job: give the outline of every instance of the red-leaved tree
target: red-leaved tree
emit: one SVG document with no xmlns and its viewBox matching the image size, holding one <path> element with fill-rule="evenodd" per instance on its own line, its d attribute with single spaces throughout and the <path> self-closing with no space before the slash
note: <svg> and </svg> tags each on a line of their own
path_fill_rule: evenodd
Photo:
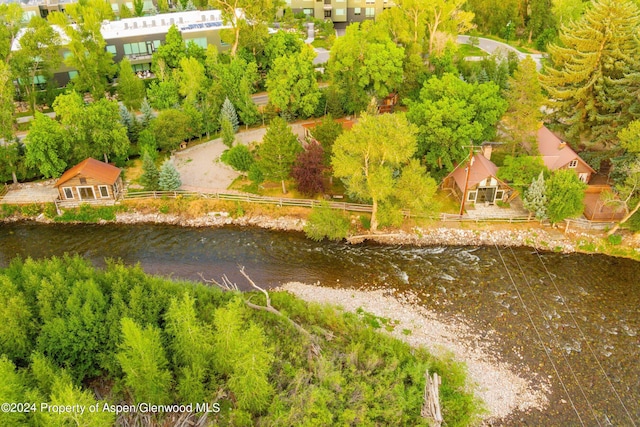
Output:
<svg viewBox="0 0 640 427">
<path fill-rule="evenodd" d="M 306 195 L 312 196 L 318 193 L 324 192 L 323 172 L 325 168 L 323 161 L 323 149 L 321 145 L 315 141 L 308 143 L 304 151 L 299 154 L 292 170 L 292 176 L 295 180 L 299 191 Z"/>
</svg>

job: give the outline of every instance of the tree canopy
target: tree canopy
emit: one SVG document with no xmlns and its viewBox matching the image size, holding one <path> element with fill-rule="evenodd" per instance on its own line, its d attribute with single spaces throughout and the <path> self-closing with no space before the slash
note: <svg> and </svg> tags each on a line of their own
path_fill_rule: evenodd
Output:
<svg viewBox="0 0 640 427">
<path fill-rule="evenodd" d="M 417 160 L 411 159 L 417 150 L 416 128 L 408 122 L 405 116 L 401 114 L 372 115 L 365 113 L 351 131 L 341 134 L 336 141 L 333 148 L 332 166 L 336 177 L 343 179 L 349 193 L 360 200 L 373 203 L 370 231 L 375 232 L 379 224 L 379 209 L 383 207 L 385 219 L 396 218 L 400 208 L 405 208 L 409 204 L 423 212 L 429 205 L 436 190 L 436 182 L 428 176 Z"/>
<path fill-rule="evenodd" d="M 258 154 L 257 165 L 266 179 L 281 181 L 283 194 L 287 192 L 285 184 L 285 180 L 289 178 L 292 168 L 297 156 L 303 149 L 296 136 L 284 120 L 279 117 L 275 117 L 271 122 L 263 139 L 263 141 L 258 148 Z"/>
<path fill-rule="evenodd" d="M 638 116 L 638 87 L 640 83 L 640 44 L 637 36 L 640 23 L 640 12 L 635 4 L 628 0 L 596 0 L 579 20 L 568 24 L 560 33 L 560 44 L 551 44 L 548 49 L 553 64 L 540 79 L 550 98 L 549 106 L 556 121 L 566 130 L 568 137 L 578 141 L 586 141 L 606 146 L 615 146 L 617 132 Z"/>
</svg>

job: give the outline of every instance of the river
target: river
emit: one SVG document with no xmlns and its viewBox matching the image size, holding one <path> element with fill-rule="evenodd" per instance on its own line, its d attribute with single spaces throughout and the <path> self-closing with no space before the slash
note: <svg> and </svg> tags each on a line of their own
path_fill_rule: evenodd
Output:
<svg viewBox="0 0 640 427">
<path fill-rule="evenodd" d="M 549 407 L 542 411 L 513 414 L 503 425 L 557 426 L 598 425 L 633 426 L 640 417 L 640 262 L 598 255 L 541 253 L 528 248 L 462 247 L 441 246 L 421 247 L 384 246 L 373 244 L 314 243 L 299 233 L 269 231 L 255 228 L 190 228 L 144 225 L 46 225 L 30 223 L 0 224 L 0 266 L 5 266 L 16 256 L 39 258 L 76 252 L 102 267 L 105 257 L 118 258 L 129 264 L 139 263 L 149 273 L 199 280 L 199 275 L 218 279 L 224 274 L 246 289 L 237 267 L 241 264 L 255 281 L 269 287 L 290 281 L 301 281 L 335 287 L 386 287 L 398 293 L 410 292 L 418 296 L 424 306 L 441 314 L 463 320 L 478 331 L 496 330 L 497 334 L 487 334 L 497 355 L 531 377 L 545 375 L 553 386 Z"/>
</svg>

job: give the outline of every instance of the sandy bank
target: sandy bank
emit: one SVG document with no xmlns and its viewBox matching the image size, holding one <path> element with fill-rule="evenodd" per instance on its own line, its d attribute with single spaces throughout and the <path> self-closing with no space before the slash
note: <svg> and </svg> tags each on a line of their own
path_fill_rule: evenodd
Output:
<svg viewBox="0 0 640 427">
<path fill-rule="evenodd" d="M 389 318 L 398 322 L 391 334 L 413 346 L 423 346 L 436 355 L 445 355 L 449 352 L 453 353 L 455 359 L 466 363 L 470 379 L 475 385 L 475 392 L 486 404 L 489 411 L 486 421 L 503 418 L 515 410 L 525 411 L 544 408 L 548 402 L 547 395 L 550 386 L 545 378 L 540 378 L 533 381 L 525 379 L 509 365 L 498 361 L 491 351 L 489 339 L 482 337 L 461 322 L 441 321 L 437 313 L 427 310 L 419 306 L 409 295 L 398 299 L 385 290 L 365 291 L 342 289 L 334 289 L 297 283 L 289 283 L 280 288 L 310 302 L 327 303 L 336 305 L 347 311 L 354 312 L 360 308 L 377 316 Z M 409 335 L 403 334 L 404 329 L 412 331 Z M 492 335 L 494 331 L 486 331 L 484 335 Z M 536 377 L 533 373 L 528 377 Z"/>
</svg>

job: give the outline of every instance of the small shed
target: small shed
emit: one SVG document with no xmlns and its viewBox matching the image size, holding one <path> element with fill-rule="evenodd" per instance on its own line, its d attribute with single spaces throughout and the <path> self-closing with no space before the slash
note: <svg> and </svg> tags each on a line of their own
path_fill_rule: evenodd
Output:
<svg viewBox="0 0 640 427">
<path fill-rule="evenodd" d="M 586 219 L 596 222 L 600 221 L 603 222 L 616 222 L 622 220 L 626 214 L 625 209 L 616 209 L 616 205 L 606 205 L 602 198 L 602 193 L 607 192 L 612 192 L 610 185 L 589 185 L 585 192 L 584 204 L 585 208 L 583 213 Z M 617 196 L 613 196 L 618 200 Z"/>
<path fill-rule="evenodd" d="M 468 161 L 459 165 L 444 179 L 442 187 L 447 189 L 451 189 L 458 198 L 464 197 L 467 203 L 492 205 L 499 201 L 507 201 L 514 190 L 504 182 L 496 177 L 498 167 L 482 154 L 475 154 L 472 159 L 470 170 Z"/>
<path fill-rule="evenodd" d="M 121 174 L 121 169 L 93 158 L 88 158 L 63 173 L 54 186 L 58 189 L 60 201 L 90 202 L 93 201 L 112 201 L 118 198 L 123 188 Z"/>
</svg>

